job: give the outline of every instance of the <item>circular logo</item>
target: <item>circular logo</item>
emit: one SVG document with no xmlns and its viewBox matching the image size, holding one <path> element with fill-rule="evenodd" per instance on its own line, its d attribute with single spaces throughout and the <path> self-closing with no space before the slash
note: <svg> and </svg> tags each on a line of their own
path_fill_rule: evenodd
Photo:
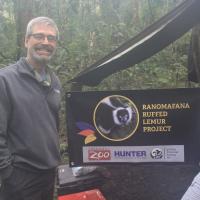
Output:
<svg viewBox="0 0 200 200">
<path fill-rule="evenodd" d="M 153 149 L 151 153 L 151 157 L 154 159 L 161 159 L 163 157 L 163 153 L 162 149 L 158 148 L 154 148 L 156 149 Z"/>
<path fill-rule="evenodd" d="M 93 117 L 94 123 L 95 126 L 98 132 L 105 138 L 109 140 L 116 141 L 121 141 L 126 139 L 132 136 L 135 132 L 138 126 L 139 122 L 139 115 L 138 110 L 134 103 L 128 98 L 124 96 L 117 95 L 113 95 L 104 98 L 98 103 L 94 111 Z"/>
</svg>

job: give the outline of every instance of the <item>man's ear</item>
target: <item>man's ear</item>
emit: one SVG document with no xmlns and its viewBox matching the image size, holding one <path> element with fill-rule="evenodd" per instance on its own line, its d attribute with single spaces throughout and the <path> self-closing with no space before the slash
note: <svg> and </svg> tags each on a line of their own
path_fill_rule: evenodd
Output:
<svg viewBox="0 0 200 200">
<path fill-rule="evenodd" d="M 27 49 L 28 37 L 25 37 L 24 44 Z"/>
</svg>

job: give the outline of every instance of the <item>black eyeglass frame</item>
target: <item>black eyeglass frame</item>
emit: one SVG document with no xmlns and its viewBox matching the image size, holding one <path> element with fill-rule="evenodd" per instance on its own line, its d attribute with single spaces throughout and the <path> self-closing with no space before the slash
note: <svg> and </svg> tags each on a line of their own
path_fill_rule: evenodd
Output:
<svg viewBox="0 0 200 200">
<path fill-rule="evenodd" d="M 35 39 L 39 41 L 44 41 L 46 37 L 49 43 L 50 42 L 57 42 L 58 41 L 58 37 L 53 35 L 46 35 L 42 33 L 32 33 L 34 34 L 30 34 L 29 37 L 33 36 L 34 38 Z"/>
</svg>

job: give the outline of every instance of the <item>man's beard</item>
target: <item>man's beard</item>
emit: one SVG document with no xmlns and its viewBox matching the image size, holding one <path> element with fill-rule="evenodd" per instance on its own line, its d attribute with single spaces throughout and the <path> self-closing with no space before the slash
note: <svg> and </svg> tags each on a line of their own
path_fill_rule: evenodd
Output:
<svg viewBox="0 0 200 200">
<path fill-rule="evenodd" d="M 38 63 L 46 64 L 49 63 L 49 62 L 53 56 L 55 52 L 55 48 L 51 47 L 53 46 L 47 45 L 39 44 L 41 45 L 37 45 L 31 48 L 29 53 L 30 53 L 31 56 L 33 60 L 37 62 Z M 46 55 L 39 55 L 37 52 L 37 50 L 44 50 L 48 52 L 49 53 L 51 54 L 44 56 Z"/>
</svg>

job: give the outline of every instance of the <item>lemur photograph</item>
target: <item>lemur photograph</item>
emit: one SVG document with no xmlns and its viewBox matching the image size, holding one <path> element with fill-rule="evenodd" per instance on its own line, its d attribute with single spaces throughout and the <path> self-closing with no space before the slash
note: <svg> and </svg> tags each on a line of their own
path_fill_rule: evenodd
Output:
<svg viewBox="0 0 200 200">
<path fill-rule="evenodd" d="M 95 124 L 98 131 L 102 136 L 108 139 L 115 140 L 125 140 L 125 139 L 130 137 L 135 131 L 137 127 L 138 123 L 138 114 L 137 109 L 133 103 L 132 101 L 125 97 L 117 95 L 112 95 L 114 96 L 109 96 L 100 101 L 95 110 L 94 115 L 94 124 Z"/>
</svg>

